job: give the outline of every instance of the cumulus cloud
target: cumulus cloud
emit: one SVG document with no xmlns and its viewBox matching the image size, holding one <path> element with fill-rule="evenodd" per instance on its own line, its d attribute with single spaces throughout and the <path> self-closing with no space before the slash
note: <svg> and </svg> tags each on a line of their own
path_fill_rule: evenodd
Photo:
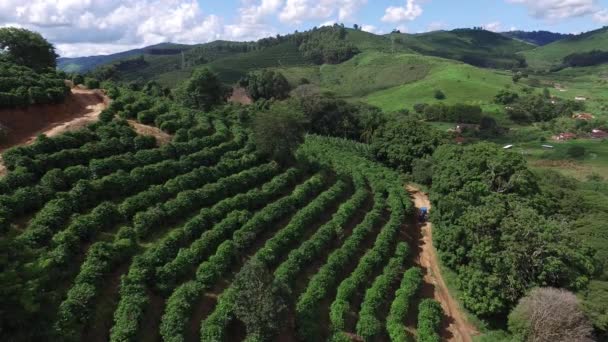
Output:
<svg viewBox="0 0 608 342">
<path fill-rule="evenodd" d="M 347 21 L 352 21 L 355 15 L 360 8 L 367 3 L 367 0 L 287 0 L 279 15 L 279 19 L 284 23 L 299 24 L 308 20 L 326 20 L 337 15 L 338 20 L 342 22 Z"/>
<path fill-rule="evenodd" d="M 488 31 L 497 32 L 501 31 L 501 23 L 498 21 L 494 21 L 496 22 L 492 22 L 482 25 L 483 28 Z"/>
<path fill-rule="evenodd" d="M 16 26 L 28 28 L 39 32 L 56 45 L 59 54 L 63 56 L 106 54 L 163 42 L 198 43 L 221 39 L 250 40 L 276 34 L 276 30 L 264 21 L 269 15 L 275 15 L 284 3 L 284 0 L 244 0 L 238 11 L 238 19 L 233 23 L 227 25 L 221 17 L 205 11 L 196 0 L 106 0 L 102 1 L 84 0 L 66 0 L 56 1 L 34 0 L 1 0 L 0 5 L 0 26 Z"/>
<path fill-rule="evenodd" d="M 599 23 L 604 25 L 608 24 L 608 9 L 604 9 L 604 10 L 599 11 L 594 14 L 594 20 Z"/>
<path fill-rule="evenodd" d="M 384 22 L 395 23 L 408 21 L 412 21 L 421 15 L 423 11 L 421 6 L 414 0 L 407 0 L 405 6 L 401 7 L 389 6 L 391 7 L 386 8 L 385 13 L 381 20 Z"/>
<path fill-rule="evenodd" d="M 383 31 L 378 29 L 376 26 L 372 25 L 365 25 L 365 24 L 361 26 L 361 29 L 366 32 L 377 34 L 382 34 L 383 32 Z"/>
<path fill-rule="evenodd" d="M 531 15 L 536 18 L 554 21 L 570 18 L 584 16 L 595 13 L 598 9 L 598 5 L 596 0 L 505 0 L 508 2 L 523 5 L 527 7 Z"/>
</svg>

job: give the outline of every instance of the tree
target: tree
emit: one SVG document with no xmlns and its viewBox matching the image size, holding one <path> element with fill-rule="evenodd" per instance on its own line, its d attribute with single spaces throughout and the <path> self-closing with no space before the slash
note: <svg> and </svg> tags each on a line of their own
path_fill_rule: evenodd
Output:
<svg viewBox="0 0 608 342">
<path fill-rule="evenodd" d="M 50 68 L 55 68 L 57 55 L 53 46 L 38 33 L 30 31 L 26 29 L 11 27 L 0 28 L 0 56 L 3 55 L 9 60 L 17 64 L 26 66 L 38 71 Z"/>
<path fill-rule="evenodd" d="M 567 341 L 580 342 L 593 341 L 592 332 L 592 326 L 581 310 L 577 297 L 572 293 L 563 289 L 549 288 L 534 288 L 529 295 L 521 299 L 509 316 L 509 329 L 515 336 L 516 340 L 521 341 L 547 342 L 560 341 Z"/>
<path fill-rule="evenodd" d="M 439 100 L 443 100 L 446 99 L 446 95 L 440 90 L 436 90 L 434 94 L 435 99 Z"/>
<path fill-rule="evenodd" d="M 283 312 L 287 309 L 284 298 L 284 290 L 275 283 L 273 275 L 263 263 L 257 259 L 253 258 L 245 265 L 237 275 L 233 285 L 236 291 L 235 306 L 234 310 L 237 317 L 245 324 L 248 334 L 255 336 L 264 340 L 268 339 L 274 335 L 282 325 L 284 318 Z"/>
<path fill-rule="evenodd" d="M 287 98 L 291 89 L 287 80 L 280 72 L 276 72 L 272 70 L 262 70 L 264 71 L 250 73 L 243 79 L 239 81 L 240 85 L 246 87 L 248 93 L 254 100 L 265 99 L 283 99 Z"/>
<path fill-rule="evenodd" d="M 307 121 L 301 110 L 295 104 L 288 102 L 283 103 L 276 103 L 271 106 L 269 110 L 260 111 L 255 116 L 253 125 L 254 139 L 259 150 L 263 153 L 283 162 L 291 160 L 293 153 L 303 140 Z"/>
<path fill-rule="evenodd" d="M 431 157 L 427 155 L 423 158 L 419 158 L 414 160 L 412 164 L 412 176 L 415 182 L 426 185 L 430 185 L 432 182 L 432 169 L 433 165 Z"/>
<path fill-rule="evenodd" d="M 577 159 L 580 158 L 584 157 L 586 153 L 586 151 L 585 147 L 577 145 L 573 145 L 568 148 L 566 153 L 569 157 Z"/>
<path fill-rule="evenodd" d="M 431 126 L 423 122 L 405 118 L 396 122 L 392 121 L 385 124 L 376 131 L 372 140 L 371 146 L 375 155 L 378 160 L 398 169 L 402 171 L 407 172 L 411 170 L 413 161 L 417 158 L 421 158 L 427 155 L 431 155 L 435 149 L 444 142 L 444 136 L 440 131 L 436 130 Z"/>
<path fill-rule="evenodd" d="M 205 111 L 209 111 L 216 106 L 226 102 L 230 92 L 228 88 L 223 85 L 216 74 L 212 72 L 207 68 L 204 68 L 195 70 L 192 76 L 175 90 L 176 99 L 180 101 L 184 106 Z"/>
<path fill-rule="evenodd" d="M 495 96 L 494 101 L 495 103 L 500 104 L 507 105 L 512 103 L 518 100 L 519 96 L 517 93 L 506 90 L 502 90 Z"/>
<path fill-rule="evenodd" d="M 100 87 L 100 83 L 97 79 L 88 77 L 86 78 L 85 79 L 85 83 L 84 81 L 85 86 L 89 89 L 97 89 Z"/>
</svg>

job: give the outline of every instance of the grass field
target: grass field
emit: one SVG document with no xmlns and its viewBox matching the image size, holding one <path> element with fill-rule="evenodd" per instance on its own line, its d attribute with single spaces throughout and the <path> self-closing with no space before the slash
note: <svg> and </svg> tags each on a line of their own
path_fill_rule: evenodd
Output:
<svg viewBox="0 0 608 342">
<path fill-rule="evenodd" d="M 443 102 L 448 103 L 490 104 L 497 93 L 504 88 L 513 86 L 510 74 L 506 72 L 476 68 L 466 64 L 440 59 L 434 59 L 429 74 L 425 78 L 414 83 L 406 84 L 370 94 L 365 97 L 365 101 L 388 111 L 393 111 L 405 108 L 410 108 L 417 103 L 433 103 L 439 101 L 434 98 L 435 90 L 442 90 L 447 97 Z"/>
</svg>

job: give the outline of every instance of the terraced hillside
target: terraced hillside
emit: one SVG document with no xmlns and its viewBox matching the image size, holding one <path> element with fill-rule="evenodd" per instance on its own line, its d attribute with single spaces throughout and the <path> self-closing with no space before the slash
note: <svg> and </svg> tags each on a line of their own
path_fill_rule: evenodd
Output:
<svg viewBox="0 0 608 342">
<path fill-rule="evenodd" d="M 49 338 L 66 341 L 230 341 L 246 338 L 251 341 L 269 337 L 243 315 L 242 280 L 254 266 L 285 291 L 281 298 L 285 308 L 271 307 L 285 318 L 278 336 L 287 340 L 318 340 L 319 336 L 341 338 L 357 335 L 369 340 L 405 341 L 416 328 L 406 325 L 406 313 L 416 309 L 412 302 L 422 281 L 419 273 L 409 260 L 414 252 L 405 238 L 417 228 L 411 222 L 413 206 L 396 173 L 369 160 L 368 146 L 340 139 L 309 136 L 298 151 L 296 164 L 282 165 L 258 155 L 246 128 L 222 115 L 192 113 L 164 99 L 153 99 L 126 89 L 109 91 L 114 100 L 95 125 L 51 138 L 39 138 L 33 145 L 13 148 L 2 155 L 10 174 L 0 180 L 0 203 L 3 240 L 10 237 L 15 254 L 10 269 L 33 269 L 22 280 L 32 287 L 34 314 L 48 330 L 13 329 L 32 338 Z M 137 136 L 124 119 L 137 119 L 176 134 L 172 142 L 159 147 L 152 137 Z"/>
</svg>

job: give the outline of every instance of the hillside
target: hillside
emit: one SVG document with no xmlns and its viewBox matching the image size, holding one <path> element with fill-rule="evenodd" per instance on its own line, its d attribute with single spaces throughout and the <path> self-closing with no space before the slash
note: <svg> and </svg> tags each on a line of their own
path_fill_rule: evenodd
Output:
<svg viewBox="0 0 608 342">
<path fill-rule="evenodd" d="M 221 41 L 191 46 L 171 46 L 174 51 L 186 50 L 183 62 L 182 55 L 154 53 L 160 47 L 148 47 L 113 55 L 60 60 L 60 69 L 67 71 L 89 71 L 96 67 L 112 63 L 118 67 L 117 79 L 124 81 L 142 81 L 155 80 L 165 86 L 173 87 L 181 80 L 187 78 L 195 67 L 206 65 L 219 74 L 221 79 L 228 83 L 233 83 L 250 71 L 261 68 L 293 66 L 314 65 L 305 56 L 302 50 L 298 47 L 303 37 L 310 33 L 305 33 L 283 36 L 278 39 L 268 38 L 252 43 L 225 42 Z M 457 60 L 480 67 L 511 68 L 519 66 L 523 63 L 516 53 L 533 47 L 532 45 L 508 38 L 492 32 L 481 30 L 464 29 L 449 31 L 438 31 L 420 34 L 401 34 L 379 35 L 353 29 L 344 29 L 337 26 L 332 29 L 341 29 L 345 31 L 344 41 L 352 45 L 362 52 L 407 53 L 434 56 Z M 119 64 L 130 58 L 143 56 L 144 62 L 124 69 Z M 332 30 L 327 27 L 323 30 Z"/>
<path fill-rule="evenodd" d="M 94 70 L 96 67 L 112 63 L 116 61 L 122 60 L 142 55 L 157 56 L 173 56 L 172 60 L 179 61 L 181 60 L 181 51 L 187 51 L 195 46 L 170 43 L 162 43 L 141 48 L 125 51 L 113 54 L 81 57 L 70 58 L 62 57 L 57 59 L 57 67 L 66 72 L 73 72 L 84 73 Z"/>
<path fill-rule="evenodd" d="M 505 36 L 510 38 L 519 40 L 533 44 L 538 46 L 542 46 L 567 38 L 574 36 L 573 34 L 565 34 L 547 31 L 523 31 L 517 30 L 515 31 L 502 32 L 501 34 Z"/>
<path fill-rule="evenodd" d="M 548 70 L 553 67 L 560 65 L 565 57 L 572 54 L 577 53 L 587 52 L 598 49 L 603 50 L 608 50 L 608 27 L 603 28 L 578 35 L 566 38 L 562 40 L 521 53 L 526 59 L 530 67 L 534 69 L 544 70 Z"/>
</svg>

